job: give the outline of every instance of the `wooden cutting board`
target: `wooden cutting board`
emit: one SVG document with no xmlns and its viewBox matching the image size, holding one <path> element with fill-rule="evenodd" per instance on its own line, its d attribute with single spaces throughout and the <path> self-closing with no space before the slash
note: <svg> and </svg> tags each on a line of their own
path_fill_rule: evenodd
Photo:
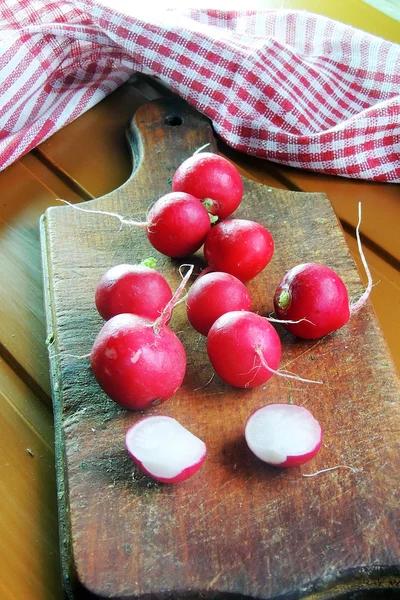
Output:
<svg viewBox="0 0 400 600">
<path fill-rule="evenodd" d="M 400 598 L 399 513 L 399 381 L 370 303 L 341 330 L 319 341 L 298 341 L 278 327 L 283 346 L 282 367 L 309 379 L 323 380 L 322 386 L 274 377 L 265 385 L 251 390 L 234 389 L 222 383 L 213 372 L 205 352 L 205 339 L 189 327 L 183 303 L 176 308 L 171 325 L 187 348 L 188 372 L 182 387 L 170 400 L 146 413 L 171 415 L 207 443 L 208 456 L 201 470 L 190 480 L 175 486 L 157 484 L 138 472 L 123 447 L 126 429 L 142 415 L 121 409 L 100 390 L 86 356 L 103 322 L 94 305 L 94 290 L 101 275 L 114 264 L 139 262 L 149 256 L 156 256 L 159 269 L 175 289 L 181 280 L 178 270 L 180 262 L 195 262 L 197 274 L 204 264 L 201 251 L 194 257 L 179 262 L 162 256 L 151 248 L 142 229 L 130 229 L 111 216 L 84 212 L 64 204 L 47 210 L 41 222 L 41 232 L 56 436 L 58 485 L 64 580 L 69 598 L 158 599 L 238 598 L 265 599 Z M 263 273 L 249 284 L 255 311 L 267 316 L 272 310 L 273 291 L 287 269 L 301 262 L 322 262 L 332 267 L 342 276 L 352 297 L 362 293 L 362 284 L 328 199 L 322 194 L 295 193 L 270 188 L 246 179 L 244 199 L 235 216 L 258 220 L 270 230 L 277 244 L 273 260 Z M 104 197 L 85 203 L 85 208 L 118 213 L 126 218 L 145 219 L 148 206 L 171 189 L 171 177 L 180 163 L 204 143 L 216 148 L 210 122 L 179 99 L 154 101 L 139 108 L 128 129 L 135 171 L 123 186 Z M 303 467 L 281 470 L 263 464 L 248 451 L 243 436 L 245 421 L 253 410 L 270 402 L 289 402 L 308 407 L 324 427 L 323 447 L 315 459 Z M 316 475 L 318 470 L 335 468 Z"/>
</svg>

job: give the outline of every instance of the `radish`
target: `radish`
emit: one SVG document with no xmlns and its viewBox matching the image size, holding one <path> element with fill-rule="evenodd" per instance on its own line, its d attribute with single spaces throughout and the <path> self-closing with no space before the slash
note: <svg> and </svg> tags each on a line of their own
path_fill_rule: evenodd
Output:
<svg viewBox="0 0 400 600">
<path fill-rule="evenodd" d="M 329 334 L 345 325 L 351 316 L 355 314 L 366 302 L 370 294 L 373 282 L 362 248 L 359 231 L 361 220 L 361 203 L 359 203 L 359 218 L 356 230 L 356 236 L 360 255 L 367 277 L 368 282 L 365 291 L 356 302 L 350 302 L 345 284 L 337 273 L 328 267 L 317 263 L 306 263 L 298 265 L 289 270 L 278 285 L 274 295 L 274 305 L 276 316 L 282 320 L 300 321 L 296 323 L 282 323 L 287 330 L 299 338 L 308 339 L 317 339 Z"/>
<path fill-rule="evenodd" d="M 202 200 L 204 205 L 210 213 L 221 219 L 231 215 L 237 208 L 242 200 L 243 192 L 243 184 L 239 173 L 235 166 L 225 158 L 216 154 L 204 152 L 195 154 L 182 163 L 173 176 L 172 185 L 173 191 L 186 192 Z"/>
<path fill-rule="evenodd" d="M 207 235 L 204 245 L 204 255 L 207 262 L 213 270 L 227 272 L 244 282 L 253 278 L 263 270 L 271 260 L 274 250 L 274 241 L 269 231 L 260 224 L 253 221 L 241 219 L 227 219 L 214 226 Z"/>
<path fill-rule="evenodd" d="M 173 331 L 164 324 L 156 328 L 154 322 L 147 318 L 131 314 L 121 314 L 113 317 L 105 323 L 95 340 L 90 356 L 91 366 L 98 383 L 110 398 L 123 407 L 135 410 L 143 410 L 165 401 L 173 395 L 182 384 L 186 368 L 186 355 L 183 345 Z"/>
<path fill-rule="evenodd" d="M 173 395 L 182 384 L 186 369 L 186 355 L 183 345 L 173 331 L 166 325 L 193 271 L 193 265 L 181 265 L 190 267 L 179 286 L 159 317 L 154 321 L 142 316 L 130 314 L 116 315 L 106 322 L 95 339 L 90 356 L 91 367 L 99 384 L 109 397 L 121 406 L 135 410 L 144 410 L 165 401 Z"/>
<path fill-rule="evenodd" d="M 299 320 L 299 323 L 283 323 L 283 327 L 296 336 L 305 339 L 316 339 L 324 336 L 338 329 L 347 323 L 350 317 L 350 308 L 347 290 L 341 278 L 331 269 L 325 265 L 314 263 L 306 263 L 297 266 L 288 271 L 279 284 L 274 295 L 274 309 L 278 319 L 291 320 Z"/>
<path fill-rule="evenodd" d="M 228 312 L 239 310 L 244 310 L 249 311 L 251 307 L 251 297 L 245 285 L 237 278 L 227 273 L 219 272 L 211 272 L 200 276 L 193 285 L 190 290 L 187 297 L 187 315 L 189 321 L 196 331 L 206 336 L 214 322 L 222 315 Z"/>
<path fill-rule="evenodd" d="M 211 226 L 210 216 L 207 210 L 198 199 L 188 193 L 172 192 L 158 199 L 149 211 L 147 221 L 137 221 L 126 218 L 114 212 L 83 208 L 77 205 L 73 205 L 67 201 L 61 200 L 65 204 L 72 206 L 74 210 L 101 215 L 118 219 L 122 225 L 133 227 L 144 228 L 148 239 L 155 249 L 168 257 L 182 257 L 193 253 L 201 247 Z"/>
<path fill-rule="evenodd" d="M 105 320 L 122 313 L 131 313 L 143 316 L 155 320 L 160 314 L 172 297 L 172 292 L 168 283 L 161 273 L 143 264 L 130 265 L 125 263 L 110 268 L 101 278 L 97 286 L 95 294 L 95 303 L 98 311 Z"/>
<path fill-rule="evenodd" d="M 275 373 L 280 361 L 281 353 L 281 345 L 279 336 L 272 325 L 264 318 L 257 314 L 246 311 L 233 311 L 220 316 L 211 327 L 207 337 L 207 352 L 213 367 L 222 380 L 233 386 L 245 388 L 251 388 L 265 383 Z"/>
<path fill-rule="evenodd" d="M 192 195 L 181 192 L 172 192 L 157 200 L 148 213 L 146 233 L 149 241 L 159 252 L 170 257 L 181 257 L 189 255 L 197 251 L 202 245 L 211 226 L 210 217 L 206 209 L 198 199 Z"/>
<path fill-rule="evenodd" d="M 184 481 L 196 473 L 204 462 L 206 454 L 206 444 L 189 431 L 173 418 L 165 416 L 150 416 L 141 419 L 130 427 L 126 435 L 126 447 L 135 462 L 143 472 L 159 482 L 170 483 L 176 483 Z"/>
<path fill-rule="evenodd" d="M 253 453 L 264 462 L 281 467 L 289 467 L 301 465 L 312 459 L 320 449 L 322 441 L 322 432 L 320 424 L 307 409 L 296 405 L 286 404 L 271 404 L 258 409 L 248 418 L 245 428 L 245 438 L 248 446 Z"/>
</svg>

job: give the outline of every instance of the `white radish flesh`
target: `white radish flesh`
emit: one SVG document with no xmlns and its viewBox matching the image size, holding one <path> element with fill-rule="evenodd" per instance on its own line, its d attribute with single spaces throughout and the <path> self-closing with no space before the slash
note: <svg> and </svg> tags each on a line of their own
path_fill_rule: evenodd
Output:
<svg viewBox="0 0 400 600">
<path fill-rule="evenodd" d="M 204 461 L 206 454 L 206 447 L 205 443 L 185 428 L 173 418 L 165 416 L 150 416 L 139 420 L 129 429 L 126 435 L 126 447 L 133 459 L 142 471 L 157 481 L 168 483 L 176 483 L 186 480 L 197 472 Z"/>
<path fill-rule="evenodd" d="M 320 424 L 306 408 L 295 405 L 289 404 L 271 404 L 258 409 L 248 418 L 245 429 L 245 437 L 248 447 L 260 460 L 276 466 L 285 467 L 300 465 L 312 459 L 317 453 L 320 448 L 322 440 L 322 432 Z"/>
</svg>

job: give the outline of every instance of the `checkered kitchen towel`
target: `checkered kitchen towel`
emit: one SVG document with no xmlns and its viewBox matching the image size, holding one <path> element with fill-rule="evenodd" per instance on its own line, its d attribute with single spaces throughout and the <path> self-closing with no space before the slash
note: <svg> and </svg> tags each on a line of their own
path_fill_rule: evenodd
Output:
<svg viewBox="0 0 400 600">
<path fill-rule="evenodd" d="M 133 0 L 128 15 L 92 0 L 0 0 L 0 166 L 4 168 L 94 105 L 137 71 L 156 76 L 212 120 L 216 131 L 228 144 L 240 151 L 284 164 L 320 172 L 373 180 L 400 182 L 400 46 L 323 17 L 305 12 L 285 10 L 252 10 L 241 12 L 210 10 L 186 10 L 137 7 Z"/>
</svg>

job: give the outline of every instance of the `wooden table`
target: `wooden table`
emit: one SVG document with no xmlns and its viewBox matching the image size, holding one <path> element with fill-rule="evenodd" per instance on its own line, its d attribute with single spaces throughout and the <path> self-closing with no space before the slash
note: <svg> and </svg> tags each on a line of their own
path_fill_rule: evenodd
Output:
<svg viewBox="0 0 400 600">
<path fill-rule="evenodd" d="M 39 219 L 47 207 L 56 205 L 59 197 L 74 203 L 100 196 L 114 189 L 127 179 L 131 170 L 130 158 L 125 145 L 125 126 L 137 107 L 150 100 L 164 95 L 168 92 L 153 79 L 135 75 L 130 81 L 101 103 L 0 174 L 1 219 L 0 240 L 1 255 L 0 270 L 0 422 L 1 432 L 0 485 L 0 597 L 4 600 L 48 600 L 62 598 L 60 581 L 52 413 L 45 332 L 39 234 Z M 357 203 L 363 202 L 362 232 L 366 258 L 370 266 L 375 284 L 371 299 L 396 365 L 400 368 L 400 317 L 397 309 L 400 303 L 400 238 L 397 231 L 400 218 L 400 187 L 396 185 L 354 181 L 304 172 L 240 155 L 220 142 L 219 151 L 233 161 L 244 175 L 272 187 L 296 190 L 326 192 L 344 228 L 347 242 L 358 265 L 359 259 L 354 234 L 357 218 Z"/>
</svg>

